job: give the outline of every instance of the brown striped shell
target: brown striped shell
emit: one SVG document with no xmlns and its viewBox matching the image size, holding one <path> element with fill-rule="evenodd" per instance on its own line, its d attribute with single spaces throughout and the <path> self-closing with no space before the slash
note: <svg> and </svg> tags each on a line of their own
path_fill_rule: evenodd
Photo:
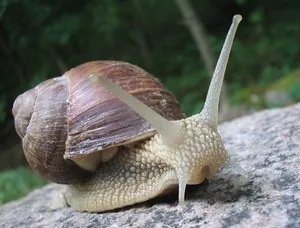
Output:
<svg viewBox="0 0 300 228">
<path fill-rule="evenodd" d="M 185 117 L 181 110 L 175 97 L 163 87 L 161 83 L 148 73 L 136 66 L 127 63 L 114 61 L 95 61 L 80 65 L 66 72 L 63 76 L 48 80 L 19 96 L 14 103 L 13 112 L 15 119 L 15 127 L 22 140 L 24 152 L 30 166 L 45 178 L 58 183 L 73 183 L 82 180 L 91 174 L 78 166 L 72 160 L 89 157 L 102 150 L 138 141 L 152 136 L 157 132 L 143 119 L 130 108 L 100 86 L 91 82 L 88 78 L 90 74 L 94 73 L 114 83 L 136 97 L 164 117 L 170 120 L 181 119 Z"/>
</svg>

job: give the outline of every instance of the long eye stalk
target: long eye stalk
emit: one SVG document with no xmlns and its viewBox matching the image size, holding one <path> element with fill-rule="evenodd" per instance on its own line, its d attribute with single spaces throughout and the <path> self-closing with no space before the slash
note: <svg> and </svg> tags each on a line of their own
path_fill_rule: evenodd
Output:
<svg viewBox="0 0 300 228">
<path fill-rule="evenodd" d="M 218 123 L 218 112 L 219 100 L 225 72 L 229 57 L 232 45 L 234 38 L 238 25 L 242 19 L 242 15 L 235 15 L 232 22 L 231 26 L 227 35 L 222 49 L 210 84 L 203 110 L 202 110 L 200 114 L 201 118 L 206 120 L 208 122 L 214 127 L 216 128 Z"/>
</svg>

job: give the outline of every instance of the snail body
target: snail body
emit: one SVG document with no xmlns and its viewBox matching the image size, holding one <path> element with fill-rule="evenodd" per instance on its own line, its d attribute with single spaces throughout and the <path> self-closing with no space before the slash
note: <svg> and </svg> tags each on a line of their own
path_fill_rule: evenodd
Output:
<svg viewBox="0 0 300 228">
<path fill-rule="evenodd" d="M 150 199 L 164 192 L 174 185 L 178 185 L 179 189 L 178 197 L 180 205 L 184 202 L 185 188 L 187 184 L 199 184 L 207 177 L 213 177 L 222 164 L 227 160 L 228 156 L 220 136 L 217 132 L 219 98 L 225 70 L 233 40 L 241 16 L 236 15 L 225 41 L 208 93 L 204 107 L 199 114 L 186 118 L 180 109 L 175 97 L 169 92 L 153 77 L 139 68 L 127 63 L 111 61 L 96 61 L 81 65 L 67 72 L 61 77 L 49 80 L 26 92 L 18 97 L 14 105 L 13 112 L 15 119 L 16 130 L 22 139 L 25 155 L 31 167 L 41 175 L 50 180 L 59 183 L 68 184 L 65 194 L 66 203 L 76 210 L 96 212 L 105 211 L 130 205 Z"/>
</svg>

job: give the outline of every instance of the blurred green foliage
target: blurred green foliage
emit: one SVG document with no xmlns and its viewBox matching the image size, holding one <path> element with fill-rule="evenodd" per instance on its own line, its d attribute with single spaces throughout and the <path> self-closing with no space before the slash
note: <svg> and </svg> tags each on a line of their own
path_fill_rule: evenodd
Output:
<svg viewBox="0 0 300 228">
<path fill-rule="evenodd" d="M 257 109 L 278 107 L 283 106 L 289 105 L 296 102 L 296 101 L 300 101 L 300 70 L 296 70 L 291 73 L 279 79 L 264 85 L 254 85 L 247 87 L 238 89 L 236 92 L 231 95 L 229 100 L 231 104 L 244 104 L 250 107 Z"/>
<path fill-rule="evenodd" d="M 283 77 L 275 82 L 270 84 L 269 87 L 269 89 L 276 90 L 286 90 L 287 88 L 291 88 L 295 86 L 300 83 L 300 70 L 296 70 L 289 74 L 284 77 Z"/>
<path fill-rule="evenodd" d="M 4 141 L 6 135 L 13 130 L 13 119 L 11 113 L 13 101 L 17 95 L 34 86 L 45 79 L 61 75 L 67 70 L 79 64 L 93 60 L 118 60 L 127 61 L 140 66 L 159 78 L 176 96 L 185 112 L 190 115 L 200 110 L 207 90 L 210 77 L 207 73 L 196 47 L 177 7 L 174 0 L 153 0 L 149 1 L 127 0 L 105 0 L 97 1 L 93 0 L 81 1 L 77 0 L 53 1 L 29 0 L 0 0 L 0 60 L 1 64 L 0 73 L 1 77 L 0 90 L 0 123 L 1 127 L 0 138 Z M 289 0 L 285 1 L 257 0 L 228 0 L 224 1 L 210 0 L 195 1 L 191 0 L 192 5 L 206 28 L 210 44 L 215 55 L 219 53 L 233 14 L 238 13 L 242 14 L 244 18 L 237 33 L 226 76 L 229 87 L 229 94 L 234 98 L 230 100 L 247 103 L 247 97 L 251 96 L 252 91 L 245 93 L 244 88 L 251 87 L 263 88 L 299 68 L 300 50 L 299 42 L 300 38 L 300 2 Z M 293 85 L 289 90 L 290 96 L 299 100 L 299 85 Z M 264 102 L 259 102 L 262 107 Z"/>
<path fill-rule="evenodd" d="M 10 201 L 15 200 L 23 196 L 24 196 L 34 189 L 42 186 L 46 184 L 47 182 L 43 179 L 34 174 L 29 168 L 28 168 L 21 167 L 14 170 L 8 170 L 0 173 L 0 205 Z"/>
</svg>

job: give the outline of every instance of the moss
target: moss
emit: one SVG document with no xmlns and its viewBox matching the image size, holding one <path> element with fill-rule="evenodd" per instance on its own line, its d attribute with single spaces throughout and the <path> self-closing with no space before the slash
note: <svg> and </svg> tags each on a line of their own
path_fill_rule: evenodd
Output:
<svg viewBox="0 0 300 228">
<path fill-rule="evenodd" d="M 31 191 L 36 188 L 38 188 L 46 184 L 48 182 L 35 174 L 29 168 L 21 167 L 13 170 L 8 170 L 0 173 L 0 205 L 19 198 L 26 195 L 27 194 Z"/>
</svg>

